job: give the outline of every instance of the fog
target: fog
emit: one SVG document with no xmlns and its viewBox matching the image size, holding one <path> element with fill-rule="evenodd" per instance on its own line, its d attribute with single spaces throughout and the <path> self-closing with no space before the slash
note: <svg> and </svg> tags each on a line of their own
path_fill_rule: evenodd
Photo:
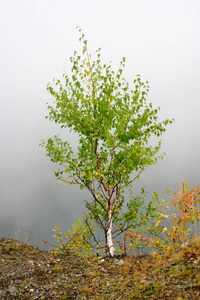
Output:
<svg viewBox="0 0 200 300">
<path fill-rule="evenodd" d="M 0 2 L 0 35 L 1 41 L 0 58 L 1 62 L 0 75 L 1 88 L 0 93 L 0 132 L 1 144 L 0 167 L 0 236 L 17 237 L 39 245 L 42 239 L 52 243 L 52 229 L 57 224 L 61 227 L 63 232 L 69 228 L 73 222 L 82 217 L 85 209 L 84 200 L 90 197 L 87 191 L 81 191 L 75 186 L 64 186 L 56 180 L 53 172 L 56 168 L 45 155 L 44 149 L 39 146 L 41 139 L 47 139 L 60 131 L 60 127 L 44 119 L 47 114 L 46 103 L 53 100 L 46 90 L 47 84 L 55 78 L 61 78 L 64 71 L 69 75 L 71 68 L 69 58 L 75 50 L 81 51 L 81 45 L 78 40 L 80 35 L 75 26 L 80 26 L 85 34 L 90 53 L 95 54 L 96 49 L 102 46 L 102 61 L 108 63 L 112 61 L 113 70 L 117 70 L 122 57 L 126 57 L 126 67 L 124 76 L 131 84 L 138 73 L 144 81 L 149 80 L 150 90 L 148 99 L 155 107 L 160 106 L 160 119 L 174 117 L 175 121 L 162 136 L 162 150 L 166 155 L 163 161 L 159 161 L 157 165 L 149 168 L 134 185 L 136 190 L 145 185 L 150 194 L 154 191 L 160 193 L 160 197 L 168 200 L 166 192 L 169 188 L 176 190 L 183 181 L 188 182 L 191 188 L 200 184 L 200 71 L 200 5 L 198 0 L 183 1 L 127 0 L 90 0 L 65 0 L 21 1 L 8 0 Z M 72 142 L 75 150 L 77 144 L 75 136 L 66 131 L 63 135 Z"/>
</svg>

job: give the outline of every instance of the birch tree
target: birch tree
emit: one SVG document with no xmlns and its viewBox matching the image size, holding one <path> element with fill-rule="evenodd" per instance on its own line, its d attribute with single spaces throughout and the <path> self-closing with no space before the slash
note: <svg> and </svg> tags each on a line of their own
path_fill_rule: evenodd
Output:
<svg viewBox="0 0 200 300">
<path fill-rule="evenodd" d="M 173 121 L 166 118 L 163 122 L 158 122 L 158 114 L 159 108 L 153 108 L 151 103 L 147 103 L 147 97 L 149 89 L 148 82 L 143 83 L 139 74 L 131 86 L 122 76 L 125 65 L 125 57 L 121 61 L 117 71 L 113 71 L 110 64 L 102 64 L 101 59 L 101 47 L 96 52 L 95 59 L 89 54 L 87 42 L 80 28 L 80 41 L 83 45 L 82 54 L 75 53 L 70 59 L 72 66 L 71 75 L 63 74 L 63 80 L 54 79 L 54 85 L 48 84 L 47 89 L 54 98 L 54 104 L 47 106 L 49 114 L 46 118 L 59 124 L 63 130 L 67 128 L 79 135 L 79 142 L 76 153 L 73 151 L 69 140 L 62 140 L 58 134 L 46 142 L 42 140 L 42 145 L 45 149 L 52 162 L 59 164 L 59 168 L 55 173 L 56 178 L 66 184 L 75 184 L 88 190 L 91 196 L 86 205 L 91 215 L 104 232 L 107 252 L 110 256 L 114 256 L 115 248 L 113 242 L 113 232 L 123 232 L 136 216 L 139 203 L 138 197 L 127 202 L 127 212 L 120 214 L 125 201 L 124 190 L 133 183 L 147 167 L 155 164 L 162 155 L 158 155 L 161 145 L 160 137 L 165 131 L 167 125 Z M 158 138 L 155 145 L 150 145 L 149 140 L 153 135 Z"/>
</svg>

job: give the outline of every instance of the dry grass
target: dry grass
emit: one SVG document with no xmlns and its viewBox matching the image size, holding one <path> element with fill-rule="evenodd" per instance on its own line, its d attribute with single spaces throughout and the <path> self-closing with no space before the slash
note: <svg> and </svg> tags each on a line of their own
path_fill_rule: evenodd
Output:
<svg viewBox="0 0 200 300">
<path fill-rule="evenodd" d="M 81 257 L 73 255 L 63 256 L 53 256 L 51 252 L 39 249 L 18 241 L 6 238 L 0 238 L 0 299 L 100 299 L 162 299 L 185 300 L 200 299 L 200 239 L 196 239 L 190 244 L 176 251 L 171 250 L 165 255 L 140 255 L 115 259 L 111 259 L 104 257 Z"/>
</svg>

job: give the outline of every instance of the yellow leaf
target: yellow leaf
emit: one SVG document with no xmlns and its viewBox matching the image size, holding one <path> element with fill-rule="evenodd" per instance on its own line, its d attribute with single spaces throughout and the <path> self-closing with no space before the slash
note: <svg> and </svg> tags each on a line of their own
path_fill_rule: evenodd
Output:
<svg viewBox="0 0 200 300">
<path fill-rule="evenodd" d="M 159 219 L 156 223 L 156 228 L 161 222 Z"/>
</svg>

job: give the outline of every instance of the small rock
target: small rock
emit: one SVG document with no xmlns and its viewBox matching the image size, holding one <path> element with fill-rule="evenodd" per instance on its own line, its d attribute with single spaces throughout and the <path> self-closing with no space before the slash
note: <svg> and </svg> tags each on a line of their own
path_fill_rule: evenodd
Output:
<svg viewBox="0 0 200 300">
<path fill-rule="evenodd" d="M 9 289 L 8 287 L 9 292 L 14 293 L 18 293 L 18 289 L 14 286 L 11 286 L 10 284 Z"/>
<path fill-rule="evenodd" d="M 100 258 L 100 262 L 104 262 L 106 260 L 102 258 L 101 260 Z"/>
<path fill-rule="evenodd" d="M 84 297 L 84 295 L 79 295 L 75 298 L 78 299 L 83 299 Z"/>
<path fill-rule="evenodd" d="M 120 259 L 121 260 L 116 260 L 115 263 L 119 265 L 123 265 L 124 264 L 124 260 Z"/>
<path fill-rule="evenodd" d="M 6 293 L 5 291 L 1 290 L 0 291 L 0 298 L 4 297 Z"/>
</svg>

